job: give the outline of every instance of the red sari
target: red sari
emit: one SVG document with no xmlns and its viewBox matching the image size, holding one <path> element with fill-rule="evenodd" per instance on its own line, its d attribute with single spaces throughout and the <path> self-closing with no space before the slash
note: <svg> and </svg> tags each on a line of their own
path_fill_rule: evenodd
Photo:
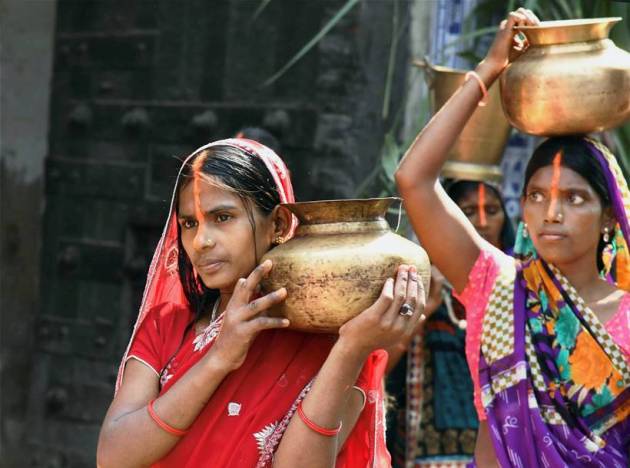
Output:
<svg viewBox="0 0 630 468">
<path fill-rule="evenodd" d="M 285 430 L 299 403 L 307 394 L 317 373 L 326 359 L 334 341 L 334 336 L 302 333 L 288 330 L 270 330 L 261 333 L 253 343 L 242 366 L 224 379 L 187 433 L 167 455 L 153 467 L 269 467 Z M 177 269 L 177 224 L 171 205 L 171 214 L 151 264 L 140 313 L 119 372 L 117 390 L 121 384 L 124 365 L 128 359 L 135 358 L 151 368 L 160 378 L 160 395 L 168 391 L 172 385 L 203 357 L 212 346 L 220 330 L 223 318 L 219 317 L 197 336 L 193 327 L 186 331 L 193 315 L 183 293 Z M 366 405 L 338 457 L 336 466 L 354 468 L 391 466 L 389 454 L 385 448 L 383 387 L 382 382 L 387 360 L 387 352 L 380 350 L 370 355 L 356 384 L 366 394 Z M 267 148 L 251 140 L 231 139 L 213 143 L 196 151 L 193 155 L 212 145 L 234 145 L 263 160 L 276 182 L 283 202 L 290 202 L 294 199 L 288 171 L 280 158 Z"/>
</svg>

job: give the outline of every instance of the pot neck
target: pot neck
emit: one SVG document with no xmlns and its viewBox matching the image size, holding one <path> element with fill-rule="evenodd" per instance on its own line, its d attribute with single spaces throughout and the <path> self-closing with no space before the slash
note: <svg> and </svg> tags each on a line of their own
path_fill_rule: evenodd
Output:
<svg viewBox="0 0 630 468">
<path fill-rule="evenodd" d="M 310 224 L 299 225 L 295 233 L 295 237 L 310 235 L 343 234 L 351 234 L 366 233 L 384 231 L 390 231 L 389 225 L 385 219 L 381 218 L 376 220 L 364 221 L 336 222 L 332 223 Z"/>
</svg>

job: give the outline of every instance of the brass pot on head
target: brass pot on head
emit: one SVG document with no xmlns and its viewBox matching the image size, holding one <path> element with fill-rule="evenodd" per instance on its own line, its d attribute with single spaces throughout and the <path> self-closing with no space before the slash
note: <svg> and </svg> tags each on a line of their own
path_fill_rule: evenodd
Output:
<svg viewBox="0 0 630 468">
<path fill-rule="evenodd" d="M 610 30 L 622 18 L 597 18 L 591 19 L 540 22 L 540 26 L 517 26 L 516 29 L 526 35 L 530 47 L 503 71 L 500 79 L 503 108 L 508 119 L 513 126 L 526 133 L 545 136 L 584 133 L 600 131 L 618 126 L 630 117 L 630 54 L 616 46 L 608 37 Z"/>
<path fill-rule="evenodd" d="M 274 264 L 271 273 L 262 282 L 263 289 L 268 292 L 285 286 L 288 294 L 285 301 L 271 311 L 273 315 L 286 317 L 291 321 L 290 328 L 311 332 L 335 333 L 346 322 L 373 304 L 378 297 L 387 278 L 394 277 L 399 264 L 415 265 L 418 270 L 418 276 L 428 295 L 430 276 L 430 263 L 426 252 L 416 244 L 392 232 L 385 218 L 388 207 L 397 198 L 376 198 L 378 199 L 338 200 L 283 204 L 298 217 L 300 223 L 293 238 L 269 251 L 263 257 L 263 261 L 270 258 Z"/>
<path fill-rule="evenodd" d="M 488 101 L 486 106 L 477 108 L 454 144 L 449 154 L 449 158 L 442 171 L 442 176 L 471 180 L 501 180 L 500 162 L 511 130 L 510 126 L 501 108 L 501 100 L 498 86 L 493 84 L 488 91 Z M 428 85 L 432 115 L 436 113 L 461 86 L 465 80 L 466 71 L 434 65 L 425 57 L 424 60 L 415 60 L 412 64 L 424 69 L 426 81 Z"/>
</svg>

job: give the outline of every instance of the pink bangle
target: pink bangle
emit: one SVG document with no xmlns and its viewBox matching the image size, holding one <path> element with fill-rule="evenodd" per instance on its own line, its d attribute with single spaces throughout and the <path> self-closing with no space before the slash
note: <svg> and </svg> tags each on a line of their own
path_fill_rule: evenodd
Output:
<svg viewBox="0 0 630 468">
<path fill-rule="evenodd" d="M 297 412 L 300 418 L 304 423 L 307 426 L 312 430 L 324 436 L 328 437 L 332 437 L 337 435 L 340 431 L 342 427 L 342 421 L 337 428 L 331 429 L 324 428 L 318 425 L 309 419 L 304 413 L 302 407 L 302 402 L 300 402 L 297 408 Z"/>
<path fill-rule="evenodd" d="M 162 420 L 156 413 L 153 406 L 155 401 L 155 398 L 149 402 L 147 408 L 150 416 L 153 420 L 160 428 L 169 433 L 177 437 L 181 437 L 187 434 L 188 430 L 183 430 L 177 429 L 171 426 Z"/>
<path fill-rule="evenodd" d="M 482 98 L 478 104 L 478 106 L 482 107 L 486 106 L 488 98 L 488 92 L 487 88 L 485 84 L 479 75 L 474 71 L 468 71 L 465 76 L 465 81 L 468 81 L 470 77 L 475 78 L 479 85 L 481 89 L 482 93 Z"/>
</svg>

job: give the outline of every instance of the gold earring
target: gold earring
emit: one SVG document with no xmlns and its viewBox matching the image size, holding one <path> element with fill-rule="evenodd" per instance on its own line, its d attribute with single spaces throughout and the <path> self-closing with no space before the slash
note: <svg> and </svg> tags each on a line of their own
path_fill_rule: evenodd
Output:
<svg viewBox="0 0 630 468">
<path fill-rule="evenodd" d="M 285 240 L 282 236 L 278 236 L 274 239 L 274 243 L 278 245 L 282 244 L 286 241 Z"/>
</svg>

